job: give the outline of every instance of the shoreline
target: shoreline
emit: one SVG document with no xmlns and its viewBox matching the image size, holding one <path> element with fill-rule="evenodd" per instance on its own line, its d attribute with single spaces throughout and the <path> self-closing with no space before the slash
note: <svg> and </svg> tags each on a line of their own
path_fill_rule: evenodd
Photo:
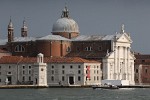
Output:
<svg viewBox="0 0 150 100">
<path fill-rule="evenodd" d="M 92 86 L 42 86 L 28 85 L 2 85 L 1 84 L 0 89 L 25 89 L 29 88 L 30 89 L 34 89 L 47 88 L 92 88 Z M 120 88 L 150 88 L 150 85 L 132 85 L 130 86 L 117 86 Z M 98 87 L 96 88 L 100 88 L 102 87 Z"/>
</svg>

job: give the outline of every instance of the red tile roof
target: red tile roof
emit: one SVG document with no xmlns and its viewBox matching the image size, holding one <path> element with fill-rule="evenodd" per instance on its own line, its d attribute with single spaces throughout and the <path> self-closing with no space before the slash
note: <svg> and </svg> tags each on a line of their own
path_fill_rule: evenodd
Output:
<svg viewBox="0 0 150 100">
<path fill-rule="evenodd" d="M 52 58 L 48 57 L 45 57 L 44 60 L 45 63 L 100 63 L 100 62 L 92 60 L 87 60 L 82 58 L 76 57 L 50 57 Z M 2 56 L 4 57 L 0 58 L 0 64 L 5 64 L 9 63 L 10 64 L 25 63 L 36 63 L 37 62 L 37 58 L 35 57 L 28 57 L 14 56 Z"/>
</svg>

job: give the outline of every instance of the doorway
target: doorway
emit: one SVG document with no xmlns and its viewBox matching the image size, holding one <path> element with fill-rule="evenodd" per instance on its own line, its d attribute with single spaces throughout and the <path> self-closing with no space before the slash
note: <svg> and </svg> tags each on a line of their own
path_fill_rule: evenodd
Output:
<svg viewBox="0 0 150 100">
<path fill-rule="evenodd" d="M 69 76 L 69 84 L 72 85 L 74 84 L 74 77 L 73 76 Z"/>
<path fill-rule="evenodd" d="M 12 80 L 11 76 L 9 76 L 7 77 L 8 81 L 8 84 L 12 84 Z"/>
</svg>

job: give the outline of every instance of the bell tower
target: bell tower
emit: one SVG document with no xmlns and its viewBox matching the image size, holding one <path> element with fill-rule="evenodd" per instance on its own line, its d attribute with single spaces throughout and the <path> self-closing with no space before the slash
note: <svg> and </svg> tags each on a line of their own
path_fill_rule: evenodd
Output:
<svg viewBox="0 0 150 100">
<path fill-rule="evenodd" d="M 37 56 L 37 61 L 34 65 L 34 69 L 33 80 L 34 85 L 41 86 L 47 86 L 47 65 L 48 64 L 44 63 L 44 55 L 41 53 L 40 52 Z"/>
<path fill-rule="evenodd" d="M 14 39 L 14 28 L 10 17 L 10 21 L 8 25 L 8 26 L 7 30 L 8 28 L 8 41 L 9 43 L 13 41 Z"/>
<path fill-rule="evenodd" d="M 28 30 L 26 25 L 25 18 L 23 21 L 23 25 L 21 29 L 21 37 L 27 37 L 27 32 Z"/>
</svg>

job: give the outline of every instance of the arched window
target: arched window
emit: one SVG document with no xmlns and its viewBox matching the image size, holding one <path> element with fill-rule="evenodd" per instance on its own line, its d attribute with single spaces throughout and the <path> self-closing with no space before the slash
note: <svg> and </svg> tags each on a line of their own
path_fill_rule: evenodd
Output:
<svg viewBox="0 0 150 100">
<path fill-rule="evenodd" d="M 25 52 L 25 50 L 24 46 L 20 45 L 17 45 L 15 48 L 15 52 Z"/>
<path fill-rule="evenodd" d="M 69 52 L 71 51 L 71 48 L 68 46 L 66 51 Z"/>
</svg>

